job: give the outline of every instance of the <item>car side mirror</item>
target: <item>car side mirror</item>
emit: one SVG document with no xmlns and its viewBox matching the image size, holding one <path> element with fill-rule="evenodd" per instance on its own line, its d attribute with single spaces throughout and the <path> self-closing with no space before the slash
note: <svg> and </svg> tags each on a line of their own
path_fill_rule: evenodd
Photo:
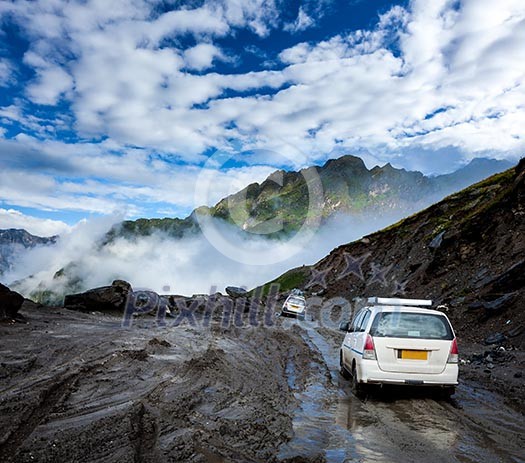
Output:
<svg viewBox="0 0 525 463">
<path fill-rule="evenodd" d="M 341 322 L 339 326 L 339 330 L 346 332 L 348 332 L 350 327 L 350 323 L 348 322 Z"/>
</svg>

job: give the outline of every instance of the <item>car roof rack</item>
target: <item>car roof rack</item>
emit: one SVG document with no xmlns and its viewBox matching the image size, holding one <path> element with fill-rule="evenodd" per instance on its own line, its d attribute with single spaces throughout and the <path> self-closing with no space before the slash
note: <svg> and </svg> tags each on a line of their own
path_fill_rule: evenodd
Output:
<svg viewBox="0 0 525 463">
<path fill-rule="evenodd" d="M 300 296 L 304 297 L 304 292 L 301 290 L 297 288 L 294 288 L 290 293 L 290 295 Z"/>
<path fill-rule="evenodd" d="M 366 300 L 368 304 L 379 305 L 402 306 L 428 307 L 432 306 L 432 300 L 416 299 L 393 298 L 375 297 L 370 297 Z"/>
</svg>

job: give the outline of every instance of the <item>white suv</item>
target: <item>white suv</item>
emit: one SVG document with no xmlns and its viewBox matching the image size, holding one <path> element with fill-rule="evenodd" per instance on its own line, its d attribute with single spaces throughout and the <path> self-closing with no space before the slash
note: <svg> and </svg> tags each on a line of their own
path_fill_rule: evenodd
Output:
<svg viewBox="0 0 525 463">
<path fill-rule="evenodd" d="M 347 379 L 352 379 L 352 390 L 358 396 L 363 396 L 367 384 L 384 384 L 443 386 L 445 395 L 452 395 L 458 382 L 458 349 L 455 335 L 447 316 L 440 311 L 423 308 L 431 306 L 432 302 L 427 300 L 380 298 L 368 298 L 368 304 L 356 313 L 352 323 L 341 323 L 340 329 L 347 332 L 340 351 L 341 374 Z"/>
</svg>

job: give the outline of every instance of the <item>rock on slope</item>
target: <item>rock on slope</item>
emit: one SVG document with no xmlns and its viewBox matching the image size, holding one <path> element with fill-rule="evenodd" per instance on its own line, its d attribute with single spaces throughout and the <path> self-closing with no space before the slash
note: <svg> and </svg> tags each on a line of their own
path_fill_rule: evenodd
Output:
<svg viewBox="0 0 525 463">
<path fill-rule="evenodd" d="M 125 308 L 127 298 L 132 291 L 132 287 L 128 282 L 121 280 L 114 280 L 111 285 L 92 289 L 82 293 L 66 295 L 64 299 L 64 307 L 73 310 L 98 311 L 113 311 L 122 312 Z"/>
<path fill-rule="evenodd" d="M 0 283 L 0 320 L 12 320 L 17 318 L 18 312 L 22 305 L 24 301 L 24 297 L 16 292 L 12 291 L 7 287 Z"/>
</svg>

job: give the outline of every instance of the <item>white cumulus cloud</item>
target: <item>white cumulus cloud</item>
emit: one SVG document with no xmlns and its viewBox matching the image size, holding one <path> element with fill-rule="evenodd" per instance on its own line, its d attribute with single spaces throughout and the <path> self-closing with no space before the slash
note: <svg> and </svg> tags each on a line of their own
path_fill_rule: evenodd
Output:
<svg viewBox="0 0 525 463">
<path fill-rule="evenodd" d="M 184 51 L 184 57 L 187 68 L 194 69 L 200 71 L 211 67 L 214 59 L 219 58 L 223 58 L 223 55 L 220 49 L 211 44 L 202 43 Z"/>
</svg>

